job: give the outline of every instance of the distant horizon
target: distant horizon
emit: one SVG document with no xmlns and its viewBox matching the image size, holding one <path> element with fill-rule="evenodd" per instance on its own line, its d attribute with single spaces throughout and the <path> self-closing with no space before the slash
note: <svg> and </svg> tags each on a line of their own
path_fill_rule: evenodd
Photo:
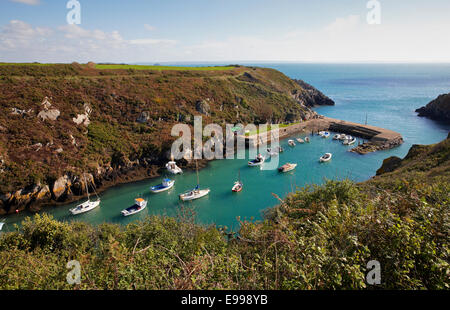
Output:
<svg viewBox="0 0 450 310">
<path fill-rule="evenodd" d="M 219 65 L 218 66 L 234 65 L 257 64 L 284 64 L 282 63 L 291 64 L 334 64 L 338 65 L 340 64 L 344 65 L 351 64 L 371 64 L 375 65 L 380 64 L 416 64 L 433 65 L 431 64 L 440 65 L 450 65 L 450 61 L 446 62 L 418 61 L 417 62 L 413 61 L 346 61 L 342 62 L 326 61 L 301 61 L 273 60 L 257 61 L 259 60 L 251 61 L 252 60 L 239 61 L 235 60 L 227 61 L 219 60 L 221 61 L 157 61 L 135 62 L 117 62 L 101 61 L 93 62 L 95 61 L 80 62 L 76 61 L 62 62 L 50 62 L 28 61 L 0 61 L 0 63 L 7 64 L 70 64 L 75 63 L 86 64 L 90 62 L 97 64 L 114 64 L 143 65 L 152 65 L 156 66 L 162 64 L 170 66 L 178 64 Z"/>
</svg>

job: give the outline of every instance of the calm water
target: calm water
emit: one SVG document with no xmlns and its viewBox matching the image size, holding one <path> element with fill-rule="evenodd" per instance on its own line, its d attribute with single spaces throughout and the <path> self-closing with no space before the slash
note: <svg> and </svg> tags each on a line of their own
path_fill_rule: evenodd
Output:
<svg viewBox="0 0 450 310">
<path fill-rule="evenodd" d="M 325 139 L 315 136 L 310 144 L 298 145 L 294 148 L 287 146 L 287 140 L 280 141 L 286 151 L 280 155 L 280 164 L 295 162 L 299 164 L 296 170 L 287 174 L 247 167 L 247 160 L 224 160 L 211 162 L 209 167 L 199 172 L 202 187 L 210 187 L 212 191 L 208 197 L 184 205 L 195 210 L 198 222 L 202 224 L 215 224 L 237 229 L 238 225 L 236 218 L 261 220 L 261 211 L 278 203 L 272 195 L 274 193 L 282 197 L 298 186 L 315 183 L 322 183 L 325 178 L 334 179 L 350 178 L 355 181 L 363 181 L 372 177 L 380 166 L 384 158 L 394 155 L 404 157 L 412 144 L 429 144 L 438 142 L 446 138 L 450 127 L 424 118 L 419 118 L 414 111 L 439 95 L 450 91 L 450 64 L 440 65 L 346 65 L 320 64 L 265 64 L 259 66 L 271 67 L 281 71 L 290 77 L 303 79 L 316 87 L 336 101 L 336 106 L 315 108 L 318 113 L 335 118 L 364 123 L 367 117 L 369 124 L 391 129 L 400 132 L 405 140 L 405 144 L 395 149 L 362 156 L 348 152 L 348 148 L 331 139 Z M 69 211 L 75 204 L 44 210 L 60 220 L 69 221 L 78 220 L 96 224 L 106 222 L 126 224 L 141 219 L 150 214 L 159 215 L 178 216 L 181 205 L 177 195 L 194 187 L 196 183 L 196 175 L 192 172 L 187 172 L 182 175 L 174 177 L 176 181 L 175 187 L 168 192 L 154 195 L 149 192 L 149 187 L 161 183 L 161 178 L 112 188 L 101 195 L 102 202 L 101 207 L 86 214 L 75 217 L 69 215 Z M 137 215 L 125 218 L 120 215 L 121 210 L 131 205 L 137 195 L 149 200 L 148 208 Z M 231 188 L 238 175 L 239 169 L 244 183 L 244 191 L 236 194 L 231 192 Z M 20 222 L 28 214 L 24 213 L 7 218 L 7 230 L 12 229 L 12 224 Z M 326 152 L 334 153 L 332 161 L 321 165 L 317 159 Z"/>
</svg>

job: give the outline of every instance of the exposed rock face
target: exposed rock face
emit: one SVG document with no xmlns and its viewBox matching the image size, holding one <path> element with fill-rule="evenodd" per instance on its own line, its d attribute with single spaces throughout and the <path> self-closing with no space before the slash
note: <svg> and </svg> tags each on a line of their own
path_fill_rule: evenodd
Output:
<svg viewBox="0 0 450 310">
<path fill-rule="evenodd" d="M 89 104 L 85 103 L 84 105 L 85 113 L 83 114 L 78 114 L 76 118 L 73 118 L 73 122 L 78 125 L 84 125 L 84 126 L 88 127 L 90 123 L 90 119 L 89 118 L 92 111 L 92 110 Z"/>
<path fill-rule="evenodd" d="M 69 192 L 70 192 L 70 187 L 72 184 L 70 179 L 69 176 L 65 175 L 65 176 L 58 178 L 55 182 L 52 188 L 52 192 L 55 199 L 57 200 L 65 194 Z"/>
<path fill-rule="evenodd" d="M 377 170 L 376 175 L 380 175 L 386 173 L 391 172 L 398 168 L 401 164 L 402 163 L 402 159 L 398 157 L 394 156 L 392 157 L 390 157 L 384 160 L 382 166 Z"/>
<path fill-rule="evenodd" d="M 200 113 L 209 116 L 211 111 L 210 106 L 208 102 L 209 100 L 207 99 L 205 100 L 197 101 L 196 106 L 196 110 Z"/>
<path fill-rule="evenodd" d="M 422 117 L 428 117 L 432 119 L 443 121 L 450 124 L 450 93 L 441 95 L 437 98 L 424 107 L 417 109 L 416 112 Z"/>
<path fill-rule="evenodd" d="M 301 80 L 293 80 L 303 88 L 305 92 L 294 91 L 292 95 L 293 98 L 303 105 L 307 107 L 313 107 L 317 105 L 335 105 L 334 101 L 315 88 L 309 84 Z"/>
</svg>

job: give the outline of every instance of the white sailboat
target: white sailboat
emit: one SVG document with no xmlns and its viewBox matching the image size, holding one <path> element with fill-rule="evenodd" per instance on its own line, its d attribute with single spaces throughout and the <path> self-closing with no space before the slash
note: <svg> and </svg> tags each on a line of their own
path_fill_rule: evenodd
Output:
<svg viewBox="0 0 450 310">
<path fill-rule="evenodd" d="M 85 176 L 84 177 L 86 188 L 88 199 L 83 203 L 72 209 L 70 209 L 70 211 L 73 215 L 77 215 L 88 212 L 96 208 L 100 205 L 101 201 L 97 194 L 97 200 L 95 201 L 91 201 L 90 198 L 88 186 Z"/>
<path fill-rule="evenodd" d="M 182 201 L 186 201 L 195 200 L 204 197 L 210 193 L 210 189 L 209 188 L 205 189 L 200 189 L 200 185 L 199 178 L 197 160 L 196 162 L 197 182 L 197 186 L 193 189 L 184 193 L 179 195 L 179 196 Z"/>
</svg>

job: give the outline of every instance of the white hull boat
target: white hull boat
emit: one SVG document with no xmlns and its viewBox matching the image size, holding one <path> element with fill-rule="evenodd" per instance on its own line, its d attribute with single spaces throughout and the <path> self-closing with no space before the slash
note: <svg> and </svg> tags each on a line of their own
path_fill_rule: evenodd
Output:
<svg viewBox="0 0 450 310">
<path fill-rule="evenodd" d="M 324 132 L 322 136 L 324 138 L 329 138 L 330 137 L 330 133 L 328 132 Z"/>
<path fill-rule="evenodd" d="M 143 211 L 147 206 L 147 201 L 141 198 L 137 198 L 136 200 L 135 198 L 135 204 L 132 206 L 122 211 L 121 212 L 122 215 L 126 217 L 129 216 L 136 214 Z"/>
<path fill-rule="evenodd" d="M 189 201 L 199 199 L 203 197 L 204 197 L 210 193 L 210 189 L 204 189 L 202 190 L 197 188 L 187 192 L 180 195 L 180 199 L 183 201 Z"/>
<path fill-rule="evenodd" d="M 255 158 L 256 159 L 248 162 L 248 166 L 252 167 L 256 166 L 260 166 L 265 162 L 265 158 L 260 154 Z"/>
<path fill-rule="evenodd" d="M 333 136 L 333 140 L 340 140 L 341 136 L 340 134 L 337 134 Z"/>
<path fill-rule="evenodd" d="M 327 153 L 321 157 L 319 161 L 322 163 L 330 161 L 332 159 L 332 155 L 331 153 Z"/>
<path fill-rule="evenodd" d="M 297 142 L 301 144 L 305 143 L 305 141 L 303 139 L 299 138 L 298 137 Z"/>
<path fill-rule="evenodd" d="M 345 140 L 344 143 L 344 145 L 352 145 L 356 143 L 357 139 L 355 138 L 354 138 L 350 140 Z"/>
<path fill-rule="evenodd" d="M 87 200 L 87 201 L 70 210 L 70 211 L 73 215 L 77 215 L 88 212 L 98 207 L 99 206 L 101 201 L 100 200 L 94 201 Z"/>
<path fill-rule="evenodd" d="M 279 172 L 285 173 L 293 170 L 297 167 L 297 164 L 288 163 L 282 166 L 283 167 L 278 168 Z"/>
<path fill-rule="evenodd" d="M 170 189 L 174 186 L 175 182 L 174 180 L 166 179 L 164 180 L 163 180 L 162 184 L 157 185 L 150 188 L 150 191 L 153 193 L 160 193 L 166 191 Z"/>
<path fill-rule="evenodd" d="M 77 215 L 85 213 L 90 211 L 96 208 L 100 205 L 101 201 L 97 195 L 97 200 L 95 201 L 91 201 L 90 198 L 88 184 L 84 175 L 85 186 L 86 184 L 86 190 L 88 198 L 85 202 L 79 205 L 74 208 L 69 210 L 72 214 L 73 215 Z"/>
<path fill-rule="evenodd" d="M 305 140 L 306 143 L 310 143 L 310 138 L 308 137 L 306 137 Z"/>
<path fill-rule="evenodd" d="M 293 146 L 291 147 L 296 146 L 296 144 L 294 140 L 289 140 L 288 142 L 289 146 Z"/>
<path fill-rule="evenodd" d="M 183 172 L 181 168 L 177 166 L 175 162 L 173 161 L 166 163 L 166 167 L 169 172 L 173 174 L 181 174 Z"/>
</svg>

